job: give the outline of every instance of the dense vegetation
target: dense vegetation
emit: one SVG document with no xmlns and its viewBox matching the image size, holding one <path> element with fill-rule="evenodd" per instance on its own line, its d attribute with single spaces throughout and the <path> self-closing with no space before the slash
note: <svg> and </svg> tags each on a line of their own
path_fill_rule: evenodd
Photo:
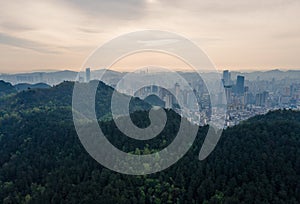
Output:
<svg viewBox="0 0 300 204">
<path fill-rule="evenodd" d="M 17 91 L 22 91 L 30 89 L 45 89 L 50 88 L 52 87 L 47 84 L 43 83 L 32 84 L 24 83 L 19 83 L 21 84 L 17 84 L 14 86 Z"/>
<path fill-rule="evenodd" d="M 15 95 L 11 95 L 7 97 L 0 99 L 0 116 L 4 114 L 8 114 L 30 111 L 33 109 L 41 109 L 46 110 L 59 108 L 64 107 L 69 108 L 72 104 L 72 97 L 74 85 L 74 82 L 68 82 L 66 81 L 52 88 L 46 89 L 30 89 L 19 93 Z M 96 94 L 96 105 L 95 103 L 97 117 L 100 119 L 109 118 L 110 114 L 110 108 L 111 104 L 110 100 L 114 91 L 114 89 L 108 86 L 101 82 L 97 81 L 93 81 L 88 84 L 81 84 L 81 88 L 87 88 L 94 83 L 99 83 L 98 88 Z M 150 108 L 149 104 L 142 101 L 137 98 L 133 98 L 130 105 L 132 112 L 139 110 L 147 110 Z M 121 97 L 129 97 L 121 94 L 117 94 Z"/>
<path fill-rule="evenodd" d="M 204 161 L 198 161 L 198 154 L 208 128 L 200 127 L 197 138 L 189 152 L 176 164 L 163 172 L 146 176 L 131 176 L 118 174 L 103 167 L 91 158 L 82 146 L 76 134 L 72 120 L 72 114 L 70 105 L 72 85 L 69 81 L 48 90 L 39 90 L 23 92 L 0 101 L 1 110 L 0 123 L 0 202 L 7 203 L 300 203 L 300 113 L 287 110 L 271 112 L 264 116 L 257 116 L 237 126 L 226 130 L 214 152 Z M 130 140 L 122 135 L 112 121 L 100 122 L 109 140 L 120 149 L 138 154 L 146 154 L 163 148 L 170 143 L 177 133 L 180 117 L 172 111 L 167 111 L 168 121 L 164 131 L 157 138 L 143 143 Z M 132 114 L 133 121 L 139 126 L 146 126 L 150 123 L 147 117 L 147 112 L 139 111 Z M 110 93 L 111 88 L 101 84 L 99 95 L 103 96 Z M 98 97 L 103 105 L 108 104 L 107 99 Z"/>
<path fill-rule="evenodd" d="M 4 97 L 3 96 L 11 94 L 16 93 L 16 90 L 14 86 L 13 86 L 9 83 L 5 82 L 1 80 L 0 81 L 0 97 Z"/>
</svg>

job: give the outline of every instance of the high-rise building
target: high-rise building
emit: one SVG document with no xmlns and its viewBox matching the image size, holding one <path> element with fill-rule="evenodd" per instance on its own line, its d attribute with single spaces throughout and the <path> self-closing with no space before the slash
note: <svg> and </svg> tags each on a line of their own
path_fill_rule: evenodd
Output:
<svg viewBox="0 0 300 204">
<path fill-rule="evenodd" d="M 180 87 L 179 83 L 175 83 L 174 90 L 175 88 L 175 97 L 178 99 L 180 92 Z"/>
<path fill-rule="evenodd" d="M 90 68 L 86 68 L 86 82 L 90 82 L 91 78 L 91 72 Z"/>
<path fill-rule="evenodd" d="M 225 88 L 226 100 L 227 104 L 231 104 L 232 100 L 232 95 L 231 97 L 232 91 L 232 86 L 225 86 Z"/>
<path fill-rule="evenodd" d="M 251 104 L 251 93 L 249 91 L 249 87 L 247 86 L 245 86 L 244 91 L 243 103 L 244 105 Z"/>
<path fill-rule="evenodd" d="M 293 97 L 294 96 L 295 88 L 294 84 L 293 84 L 291 85 L 290 86 L 290 97 Z"/>
<path fill-rule="evenodd" d="M 267 91 L 262 92 L 264 93 L 260 93 L 256 94 L 255 104 L 258 106 L 266 106 L 266 104 L 269 94 Z"/>
<path fill-rule="evenodd" d="M 193 109 L 195 109 L 197 106 L 197 101 L 195 95 L 196 94 L 192 91 L 188 91 L 187 94 L 187 104 L 188 108 Z"/>
<path fill-rule="evenodd" d="M 223 73 L 223 82 L 224 86 L 229 86 L 231 82 L 231 75 L 229 71 L 228 70 L 224 70 Z"/>
<path fill-rule="evenodd" d="M 223 103 L 223 92 L 219 92 L 217 96 L 217 101 L 218 105 L 222 105 Z"/>
<path fill-rule="evenodd" d="M 237 76 L 236 89 L 237 96 L 238 95 L 243 95 L 244 93 L 245 86 L 244 85 L 244 78 L 245 80 L 244 76 Z"/>
<path fill-rule="evenodd" d="M 244 99 L 245 97 L 244 101 L 245 99 L 245 105 L 252 104 L 254 104 L 255 100 L 255 99 L 252 93 L 250 92 L 245 92 Z"/>
<path fill-rule="evenodd" d="M 165 108 L 170 109 L 173 107 L 173 96 L 171 94 L 167 94 L 164 98 L 165 104 Z"/>
</svg>

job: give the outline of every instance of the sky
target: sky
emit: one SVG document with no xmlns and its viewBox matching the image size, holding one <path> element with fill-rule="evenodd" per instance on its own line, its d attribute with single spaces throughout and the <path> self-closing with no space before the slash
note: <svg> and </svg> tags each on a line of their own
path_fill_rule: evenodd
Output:
<svg viewBox="0 0 300 204">
<path fill-rule="evenodd" d="M 67 0 L 63 1 L 57 0 L 18 0 L 10 1 L 0 0 L 0 73 L 11 73 L 32 71 L 67 70 L 79 71 L 85 60 L 97 47 L 115 37 L 125 33 L 147 29 L 164 30 L 180 34 L 193 41 L 209 56 L 218 69 L 243 70 L 294 69 L 300 69 L 300 0 L 294 0 L 168 0 Z"/>
</svg>

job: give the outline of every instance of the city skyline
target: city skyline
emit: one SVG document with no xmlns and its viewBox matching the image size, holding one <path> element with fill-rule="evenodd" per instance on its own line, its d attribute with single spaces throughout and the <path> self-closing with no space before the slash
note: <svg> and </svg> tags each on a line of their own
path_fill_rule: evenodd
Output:
<svg viewBox="0 0 300 204">
<path fill-rule="evenodd" d="M 208 85 L 202 79 L 195 77 L 190 73 L 181 73 L 189 86 L 176 78 L 171 78 L 172 74 L 148 73 L 147 71 L 132 73 L 134 78 L 138 80 L 133 83 L 142 88 L 136 91 L 132 85 L 132 78 L 125 78 L 125 80 L 120 80 L 127 74 L 114 72 L 108 72 L 105 77 L 104 83 L 114 88 L 119 87 L 118 91 L 123 94 L 137 97 L 161 107 L 174 110 L 179 114 L 195 124 L 202 125 L 206 125 L 210 117 L 221 118 L 223 117 L 222 111 L 220 113 L 213 116 L 211 111 L 217 112 L 223 110 L 227 109 L 226 127 L 234 126 L 245 120 L 256 115 L 264 114 L 270 111 L 281 109 L 288 109 L 299 110 L 300 106 L 300 90 L 299 77 L 295 76 L 300 74 L 300 71 L 294 72 L 278 77 L 279 71 L 270 72 L 266 77 L 261 74 L 238 73 L 231 70 L 223 70 L 222 80 L 209 74 L 203 77 L 210 78 Z M 24 91 L 32 89 L 48 89 L 66 81 L 77 81 L 81 84 L 90 82 L 97 79 L 104 72 L 94 71 L 87 67 L 84 71 L 78 74 L 74 72 L 70 72 L 62 74 L 58 73 L 42 73 L 14 75 L 0 75 L 0 83 L 5 84 L 10 87 L 14 87 L 16 91 Z M 138 85 L 150 79 L 156 79 L 156 83 L 143 87 Z M 160 86 L 159 83 L 164 80 L 169 77 L 169 86 Z M 117 85 L 118 81 L 121 83 L 121 87 Z M 217 106 L 211 107 L 212 102 Z M 205 87 L 210 86 L 210 91 Z M 183 104 L 183 109 L 181 110 Z"/>
</svg>

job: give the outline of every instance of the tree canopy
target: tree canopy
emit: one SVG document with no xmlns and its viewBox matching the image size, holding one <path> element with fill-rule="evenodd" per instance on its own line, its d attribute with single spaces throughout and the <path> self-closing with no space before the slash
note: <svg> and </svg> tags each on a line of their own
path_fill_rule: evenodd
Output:
<svg viewBox="0 0 300 204">
<path fill-rule="evenodd" d="M 208 127 L 201 127 L 198 132 L 197 138 L 189 152 L 173 166 L 159 173 L 145 176 L 132 176 L 119 174 L 105 168 L 90 157 L 81 144 L 77 136 L 72 119 L 71 100 L 72 82 L 66 82 L 51 89 L 22 92 L 1 101 L 0 128 L 0 202 L 7 203 L 231 203 L 300 203 L 300 112 L 285 110 L 271 112 L 263 116 L 257 116 L 246 121 L 239 125 L 225 130 L 216 148 L 210 156 L 203 161 L 198 161 L 198 155 L 206 134 Z M 148 141 L 141 142 L 125 137 L 111 120 L 98 121 L 109 141 L 123 151 L 135 154 L 148 154 L 162 149 L 172 142 L 177 133 L 181 117 L 172 111 L 167 111 L 168 121 L 165 128 L 158 137 Z M 134 123 L 141 127 L 146 127 L 149 123 L 148 110 L 140 110 L 132 113 L 131 117 Z M 102 96 L 108 96 L 112 89 L 102 84 L 98 92 Z M 99 98 L 103 106 L 108 107 L 107 98 Z"/>
</svg>

